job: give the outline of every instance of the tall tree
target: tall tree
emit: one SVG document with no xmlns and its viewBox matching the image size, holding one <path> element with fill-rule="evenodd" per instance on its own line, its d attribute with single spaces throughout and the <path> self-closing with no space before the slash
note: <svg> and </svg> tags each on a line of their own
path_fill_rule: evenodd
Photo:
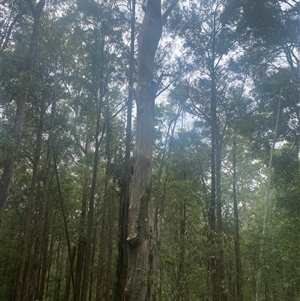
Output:
<svg viewBox="0 0 300 301">
<path fill-rule="evenodd" d="M 185 55 L 184 58 L 192 62 L 186 66 L 195 79 L 188 84 L 187 93 L 188 110 L 199 119 L 199 123 L 203 128 L 203 132 L 209 136 L 211 149 L 210 164 L 211 178 L 209 220 L 210 236 L 213 252 L 210 265 L 211 273 L 211 288 L 212 300 L 226 300 L 226 284 L 224 268 L 222 244 L 223 227 L 222 222 L 222 195 L 221 186 L 222 150 L 224 134 L 227 125 L 225 104 L 226 100 L 225 93 L 230 84 L 227 75 L 228 61 L 225 56 L 231 51 L 235 42 L 232 29 L 223 25 L 220 18 L 224 10 L 225 1 L 203 1 L 200 3 L 195 3 L 191 4 L 188 10 L 183 13 L 188 23 L 185 26 L 186 30 L 180 33 L 186 44 L 184 51 Z"/>
<path fill-rule="evenodd" d="M 233 173 L 232 186 L 233 204 L 234 214 L 235 236 L 235 240 L 234 244 L 235 244 L 236 267 L 236 279 L 237 293 L 237 297 L 239 301 L 243 301 L 244 299 L 243 288 L 243 281 L 242 264 L 241 260 L 240 241 L 240 225 L 238 209 L 237 188 L 237 146 L 236 142 L 237 138 L 235 133 L 234 135 L 233 150 Z"/>
<path fill-rule="evenodd" d="M 133 185 L 129 209 L 129 221 L 127 243 L 128 241 L 128 266 L 126 288 L 127 300 L 153 300 L 155 293 L 151 284 L 151 263 L 153 254 L 151 254 L 151 243 L 153 232 L 153 218 L 151 198 L 152 153 L 153 139 L 154 113 L 154 104 L 157 91 L 157 83 L 153 82 L 154 61 L 155 55 L 162 33 L 162 29 L 169 15 L 179 0 L 173 1 L 163 15 L 161 12 L 161 0 L 148 0 L 143 8 L 145 14 L 138 38 L 138 77 L 135 93 L 137 108 L 134 175 L 133 178 Z"/>
<path fill-rule="evenodd" d="M 38 41 L 41 17 L 43 9 L 45 5 L 46 0 L 41 0 L 36 4 L 31 0 L 26 0 L 29 6 L 32 13 L 34 22 L 33 25 L 32 32 L 25 69 L 23 81 L 23 90 L 21 94 L 16 101 L 16 105 L 17 104 L 15 117 L 13 135 L 13 139 L 12 144 L 7 155 L 6 161 L 0 181 L 0 227 L 1 227 L 4 214 L 6 206 L 13 174 L 16 157 L 18 153 L 21 142 L 26 103 L 28 99 L 30 88 L 32 84 L 33 73 L 35 64 L 36 56 L 38 48 Z"/>
<path fill-rule="evenodd" d="M 127 241 L 128 211 L 130 196 L 131 165 L 130 155 L 131 151 L 132 135 L 132 118 L 133 92 L 135 61 L 135 30 L 136 22 L 135 18 L 136 8 L 136 1 L 132 0 L 130 3 L 130 47 L 128 81 L 129 88 L 128 92 L 127 109 L 126 132 L 125 150 L 124 167 L 124 171 L 122 187 L 122 192 L 119 215 L 119 239 L 117 267 L 117 276 L 115 301 L 123 301 L 125 297 L 125 287 L 127 271 Z"/>
</svg>

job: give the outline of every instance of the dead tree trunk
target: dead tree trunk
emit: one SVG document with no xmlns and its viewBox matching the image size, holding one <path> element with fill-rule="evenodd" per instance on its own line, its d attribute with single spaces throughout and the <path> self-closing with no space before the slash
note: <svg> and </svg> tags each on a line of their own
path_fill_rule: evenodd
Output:
<svg viewBox="0 0 300 301">
<path fill-rule="evenodd" d="M 25 114 L 25 106 L 28 99 L 29 91 L 31 86 L 35 62 L 37 49 L 38 45 L 38 40 L 41 16 L 46 0 L 40 0 L 35 6 L 31 0 L 27 0 L 33 15 L 34 21 L 30 44 L 28 54 L 26 61 L 26 68 L 24 77 L 23 82 L 23 92 L 17 101 L 16 115 L 15 116 L 12 145 L 9 151 L 0 181 L 0 229 L 1 227 L 3 218 L 8 198 L 10 186 L 12 180 L 15 162 L 16 158 L 21 142 L 22 131 L 24 118 Z"/>
<path fill-rule="evenodd" d="M 128 245 L 128 267 L 126 285 L 126 300 L 131 301 L 138 300 L 142 301 L 147 300 L 153 300 L 153 296 L 151 286 L 151 263 L 153 255 L 151 252 L 151 242 L 154 229 L 153 228 L 151 196 L 152 154 L 154 115 L 154 103 L 157 91 L 157 84 L 153 80 L 154 60 L 157 47 L 161 37 L 163 24 L 178 1 L 173 1 L 171 5 L 162 16 L 161 11 L 161 0 L 148 0 L 146 6 L 144 6 L 145 15 L 138 38 L 138 80 L 136 90 L 137 116 L 136 125 L 135 161 L 133 183 L 129 208 L 129 214 L 128 235 L 127 239 Z"/>
</svg>

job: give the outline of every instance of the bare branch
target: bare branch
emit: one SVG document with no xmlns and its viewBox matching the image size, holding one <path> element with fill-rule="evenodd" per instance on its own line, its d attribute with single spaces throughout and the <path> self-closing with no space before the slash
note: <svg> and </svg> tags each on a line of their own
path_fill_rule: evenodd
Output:
<svg viewBox="0 0 300 301">
<path fill-rule="evenodd" d="M 155 98 L 156 96 L 156 98 L 160 95 L 165 91 L 169 89 L 169 88 L 172 84 L 172 82 L 170 83 L 156 94 Z"/>
<path fill-rule="evenodd" d="M 167 20 L 168 17 L 179 1 L 180 0 L 173 0 L 169 7 L 167 9 L 162 16 L 163 25 L 164 24 L 166 24 Z"/>
</svg>

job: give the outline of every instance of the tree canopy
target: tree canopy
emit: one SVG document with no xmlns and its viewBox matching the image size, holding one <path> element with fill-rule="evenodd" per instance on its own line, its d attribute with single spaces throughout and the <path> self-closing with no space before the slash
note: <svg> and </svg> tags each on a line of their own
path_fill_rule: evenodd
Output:
<svg viewBox="0 0 300 301">
<path fill-rule="evenodd" d="M 189 1 L 181 0 L 109 1 L 1 0 L 0 5 L 0 59 L 1 65 L 0 118 L 0 301 L 93 301 L 184 301 L 199 300 L 214 301 L 273 300 L 300 301 L 300 152 L 300 2 L 295 0 L 211 0 Z"/>
</svg>

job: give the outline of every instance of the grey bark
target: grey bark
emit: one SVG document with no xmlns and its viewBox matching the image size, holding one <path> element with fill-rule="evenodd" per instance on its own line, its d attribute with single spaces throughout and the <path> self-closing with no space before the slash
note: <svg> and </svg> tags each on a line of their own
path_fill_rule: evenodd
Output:
<svg viewBox="0 0 300 301">
<path fill-rule="evenodd" d="M 148 0 L 145 9 L 144 19 L 138 37 L 138 78 L 136 90 L 137 115 L 136 126 L 135 161 L 133 181 L 133 185 L 129 208 L 129 214 L 128 235 L 127 239 L 128 245 L 128 267 L 126 285 L 126 300 L 131 301 L 138 300 L 142 301 L 147 300 L 152 300 L 155 298 L 151 282 L 151 268 L 153 255 L 151 251 L 151 245 L 153 237 L 153 217 L 151 197 L 152 155 L 154 116 L 154 103 L 157 90 L 157 85 L 153 80 L 154 60 L 157 47 L 161 37 L 163 25 L 167 17 L 178 1 L 173 1 L 171 5 L 166 11 L 164 15 L 161 14 L 161 1 L 157 0 Z"/>
</svg>

